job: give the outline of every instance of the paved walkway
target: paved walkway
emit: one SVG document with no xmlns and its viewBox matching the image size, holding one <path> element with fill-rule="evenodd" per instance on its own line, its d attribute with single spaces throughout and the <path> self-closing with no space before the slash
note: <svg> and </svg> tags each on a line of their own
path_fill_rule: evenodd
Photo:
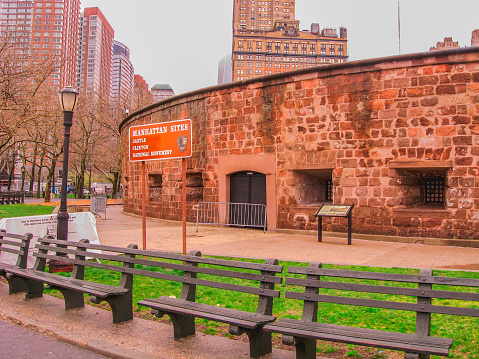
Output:
<svg viewBox="0 0 479 359">
<path fill-rule="evenodd" d="M 264 232 L 260 230 L 224 227 L 200 226 L 197 233 L 195 224 L 189 223 L 187 227 L 187 250 L 200 250 L 203 254 L 255 258 L 276 258 L 282 260 L 302 261 L 306 262 L 313 261 L 326 263 L 392 267 L 459 269 L 479 270 L 479 248 L 470 248 L 426 245 L 418 243 L 400 243 L 383 241 L 384 237 L 368 236 L 368 240 L 358 239 L 353 235 L 352 245 L 348 247 L 346 239 L 331 233 L 323 236 L 323 242 L 318 243 L 316 235 Z M 140 217 L 122 214 L 122 206 L 108 206 L 106 220 L 102 218 L 97 219 L 97 230 L 102 244 L 126 247 L 129 243 L 135 243 L 142 249 L 142 224 Z M 181 223 L 147 218 L 147 232 L 146 245 L 147 249 L 168 250 L 182 252 L 182 228 Z"/>
<path fill-rule="evenodd" d="M 28 301 L 23 300 L 23 294 L 8 296 L 8 288 L 4 281 L 0 281 L 0 319 L 32 328 L 36 331 L 111 358 L 131 358 L 140 359 L 163 358 L 199 358 L 210 359 L 227 358 L 247 358 L 248 346 L 244 338 L 233 340 L 222 337 L 201 334 L 179 341 L 172 340 L 172 326 L 158 321 L 136 318 L 132 321 L 116 325 L 112 324 L 110 311 L 90 306 L 65 312 L 63 299 L 48 296 Z M 256 230 L 232 228 L 200 226 L 198 233 L 194 224 L 187 224 L 187 250 L 201 250 L 203 254 L 247 257 L 254 258 L 277 258 L 283 260 L 309 261 L 376 266 L 465 269 L 479 270 L 479 249 L 428 245 L 411 243 L 398 243 L 357 239 L 353 235 L 353 244 L 348 247 L 346 239 L 329 234 L 319 244 L 315 235 L 308 235 L 285 233 L 266 233 Z M 97 230 L 102 244 L 121 246 L 135 243 L 142 247 L 141 218 L 122 214 L 122 206 L 108 206 L 106 220 L 102 218 L 97 219 Z M 182 252 L 182 227 L 176 222 L 147 219 L 147 248 Z M 272 358 L 279 359 L 294 358 L 294 352 L 274 349 Z M 35 336 L 32 340 L 46 345 L 42 352 L 55 347 L 57 342 L 52 343 Z M 3 338 L 19 338 L 14 330 L 3 330 L 1 321 L 0 328 Z M 11 358 L 0 351 L 0 358 Z M 27 354 L 25 358 L 38 358 Z M 32 351 L 40 347 L 40 343 Z"/>
<path fill-rule="evenodd" d="M 10 324 L 0 319 L 0 331 L 3 335 L 0 335 L 0 358 L 5 359 L 50 359 L 54 358 L 69 359 L 104 359 L 105 357 L 84 349 L 47 337 L 43 335 L 21 327 L 17 325 Z"/>
</svg>

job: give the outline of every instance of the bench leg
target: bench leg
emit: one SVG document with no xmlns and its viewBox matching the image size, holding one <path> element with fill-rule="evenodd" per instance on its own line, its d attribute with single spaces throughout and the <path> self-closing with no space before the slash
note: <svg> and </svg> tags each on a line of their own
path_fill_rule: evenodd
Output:
<svg viewBox="0 0 479 359">
<path fill-rule="evenodd" d="M 21 278 L 14 276 L 10 276 L 8 280 L 9 290 L 9 295 L 15 294 L 17 293 L 26 292 L 26 286 L 25 281 Z"/>
<path fill-rule="evenodd" d="M 187 315 L 180 315 L 172 313 L 165 313 L 154 309 L 150 312 L 154 315 L 160 318 L 164 316 L 165 314 L 169 315 L 173 323 L 174 331 L 174 339 L 178 339 L 193 335 L 195 334 L 195 317 Z"/>
<path fill-rule="evenodd" d="M 24 281 L 26 289 L 25 299 L 28 300 L 41 297 L 43 296 L 44 287 L 43 282 L 36 281 L 27 279 L 24 280 Z"/>
<path fill-rule="evenodd" d="M 95 296 L 91 296 L 90 299 L 92 303 L 99 304 L 103 301 L 108 302 L 112 310 L 113 318 L 113 323 L 116 324 L 123 322 L 128 321 L 133 319 L 132 294 L 131 291 L 123 295 L 119 295 L 114 297 L 104 298 L 100 298 Z"/>
<path fill-rule="evenodd" d="M 307 338 L 295 338 L 296 358 L 297 359 L 315 359 L 316 357 L 316 341 L 315 339 Z"/>
<path fill-rule="evenodd" d="M 250 357 L 255 359 L 271 353 L 272 351 L 272 336 L 270 332 L 264 331 L 262 327 L 252 330 L 245 330 L 246 333 L 249 339 L 250 349 Z"/>
<path fill-rule="evenodd" d="M 75 309 L 84 307 L 84 296 L 82 292 L 74 291 L 73 290 L 56 287 L 52 287 L 53 289 L 57 289 L 61 292 L 64 297 L 65 305 L 65 310 Z"/>
<path fill-rule="evenodd" d="M 430 359 L 430 355 L 429 354 L 425 354 L 409 353 L 405 353 L 404 359 Z"/>
</svg>

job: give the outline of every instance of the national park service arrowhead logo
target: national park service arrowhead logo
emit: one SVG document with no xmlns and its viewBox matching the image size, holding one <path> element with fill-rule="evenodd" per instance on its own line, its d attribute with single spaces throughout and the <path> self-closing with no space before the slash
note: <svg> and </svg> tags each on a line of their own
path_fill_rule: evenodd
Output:
<svg viewBox="0 0 479 359">
<path fill-rule="evenodd" d="M 181 136 L 177 138 L 177 143 L 178 147 L 182 153 L 186 150 L 188 143 L 188 139 L 185 135 L 181 135 Z"/>
</svg>

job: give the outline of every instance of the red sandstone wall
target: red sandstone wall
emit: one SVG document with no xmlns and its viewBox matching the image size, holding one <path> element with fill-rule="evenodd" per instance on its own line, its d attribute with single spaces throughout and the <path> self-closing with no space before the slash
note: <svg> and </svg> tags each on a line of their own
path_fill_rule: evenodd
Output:
<svg viewBox="0 0 479 359">
<path fill-rule="evenodd" d="M 128 126 L 187 118 L 193 119 L 194 137 L 193 156 L 188 162 L 189 221 L 195 219 L 192 207 L 197 201 L 218 201 L 226 195 L 218 192 L 221 185 L 219 158 L 234 160 L 241 156 L 261 160 L 272 153 L 276 158 L 275 188 L 266 190 L 273 192 L 277 228 L 315 229 L 317 225 L 313 215 L 317 207 L 302 204 L 298 194 L 305 176 L 322 174 L 326 168 L 332 174 L 334 204 L 355 204 L 353 215 L 353 231 L 357 233 L 450 238 L 479 239 L 479 52 L 472 49 L 460 49 L 327 66 L 201 90 L 162 102 L 129 116 L 121 125 L 124 149 L 127 148 Z M 156 197 L 150 194 L 156 191 L 150 186 L 148 216 L 177 220 L 181 218 L 181 182 L 180 161 L 147 162 L 147 173 L 161 177 L 162 183 Z M 125 151 L 123 158 L 125 196 L 124 209 L 128 212 L 141 213 L 140 165 L 127 162 L 128 155 Z M 442 173 L 446 180 L 445 205 L 427 206 L 419 204 L 423 172 Z M 325 230 L 345 231 L 345 222 L 340 219 L 325 221 Z"/>
</svg>

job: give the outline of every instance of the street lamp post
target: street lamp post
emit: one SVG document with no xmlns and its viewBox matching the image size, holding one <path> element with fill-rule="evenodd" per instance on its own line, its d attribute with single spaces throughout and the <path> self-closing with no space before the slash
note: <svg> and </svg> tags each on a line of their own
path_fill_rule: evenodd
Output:
<svg viewBox="0 0 479 359">
<path fill-rule="evenodd" d="M 77 103 L 78 93 L 73 87 L 66 87 L 60 92 L 59 97 L 63 112 L 63 123 L 65 127 L 64 138 L 64 147 L 63 160 L 62 179 L 61 196 L 59 212 L 58 211 L 57 239 L 62 240 L 68 240 L 68 226 L 69 216 L 67 210 L 67 189 L 68 167 L 70 133 L 73 117 L 73 112 Z"/>
</svg>

